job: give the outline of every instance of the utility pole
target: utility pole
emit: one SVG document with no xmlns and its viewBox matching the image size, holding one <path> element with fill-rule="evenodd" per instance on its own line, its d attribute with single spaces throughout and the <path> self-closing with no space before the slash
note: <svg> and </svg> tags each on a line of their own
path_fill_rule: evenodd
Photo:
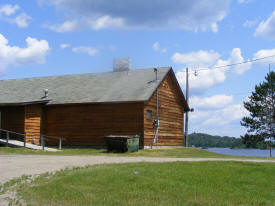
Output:
<svg viewBox="0 0 275 206">
<path fill-rule="evenodd" d="M 186 111 L 185 118 L 185 147 L 188 147 L 188 112 L 190 111 Z M 189 81 L 188 66 L 186 69 L 186 97 L 187 105 L 189 105 Z"/>
</svg>

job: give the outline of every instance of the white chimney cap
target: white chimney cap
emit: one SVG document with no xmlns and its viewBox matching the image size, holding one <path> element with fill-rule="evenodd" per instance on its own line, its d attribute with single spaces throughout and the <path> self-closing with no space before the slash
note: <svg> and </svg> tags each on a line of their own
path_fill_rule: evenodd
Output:
<svg viewBox="0 0 275 206">
<path fill-rule="evenodd" d="M 113 71 L 116 72 L 125 71 L 129 71 L 131 66 L 131 62 L 130 58 L 117 58 L 119 59 L 114 59 L 113 67 Z"/>
</svg>

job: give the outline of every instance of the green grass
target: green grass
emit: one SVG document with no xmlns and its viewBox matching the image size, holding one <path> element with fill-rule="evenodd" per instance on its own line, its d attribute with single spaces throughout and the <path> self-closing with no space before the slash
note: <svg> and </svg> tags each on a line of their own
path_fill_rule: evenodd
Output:
<svg viewBox="0 0 275 206">
<path fill-rule="evenodd" d="M 24 182 L 16 186 L 17 194 L 27 202 L 27 205 L 48 205 L 57 206 L 61 205 L 72 206 L 101 205 L 113 206 L 117 205 L 128 206 L 141 206 L 150 205 L 165 206 L 169 205 L 180 206 L 254 206 L 270 206 L 275 205 L 275 164 L 267 163 L 214 162 L 175 162 L 173 163 L 141 163 L 100 165 L 74 169 L 60 171 L 53 175 L 48 174 L 39 176 L 30 183 Z"/>
<path fill-rule="evenodd" d="M 0 195 L 3 194 L 9 190 L 22 182 L 27 181 L 29 179 L 31 179 L 31 175 L 23 175 L 19 178 L 15 178 L 8 181 L 3 184 L 0 184 Z"/>
<path fill-rule="evenodd" d="M 255 157 L 250 157 L 236 156 L 224 155 L 206 151 L 201 149 L 195 148 L 174 147 L 170 147 L 150 150 L 151 149 L 143 150 L 139 150 L 138 152 L 128 153 L 130 152 L 124 153 L 109 153 L 104 149 L 80 148 L 82 149 L 67 149 L 65 148 L 61 151 L 55 152 L 51 152 L 32 150 L 24 148 L 20 148 L 0 147 L 0 155 L 10 155 L 14 154 L 31 155 L 89 155 L 96 156 L 94 155 L 113 156 L 131 156 L 135 157 L 135 156 L 158 157 L 167 157 L 190 158 L 234 158 L 257 159 L 269 159 L 271 158 Z"/>
<path fill-rule="evenodd" d="M 4 147 L 0 147 L 0 155 L 16 154 L 31 155 L 88 155 L 121 156 L 137 156 L 160 157 L 203 157 L 207 158 L 214 157 L 212 158 L 219 157 L 233 157 L 231 156 L 223 155 L 206 151 L 201 149 L 193 148 L 187 148 L 181 147 L 183 148 L 175 147 L 164 148 L 149 150 L 151 149 L 144 150 L 140 150 L 137 152 L 129 153 L 131 152 L 123 153 L 109 153 L 104 149 L 84 149 L 86 148 L 78 149 L 64 149 L 61 151 L 55 152 L 51 152 L 32 150 L 24 148 L 16 148 Z"/>
</svg>

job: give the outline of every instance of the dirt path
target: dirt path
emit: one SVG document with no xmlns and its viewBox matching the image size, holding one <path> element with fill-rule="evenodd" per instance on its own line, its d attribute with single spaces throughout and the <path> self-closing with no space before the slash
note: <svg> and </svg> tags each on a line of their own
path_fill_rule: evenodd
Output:
<svg viewBox="0 0 275 206">
<path fill-rule="evenodd" d="M 0 155 L 0 184 L 5 182 L 14 178 L 20 177 L 23 175 L 36 175 L 47 172 L 51 172 L 59 170 L 63 168 L 70 167 L 90 165 L 98 164 L 111 163 L 117 163 L 140 162 L 159 162 L 192 161 L 192 162 L 199 161 L 234 161 L 257 162 L 271 162 L 275 163 L 275 160 L 248 159 L 234 159 L 212 158 L 168 158 L 146 157 L 117 157 L 95 156 L 53 156 L 31 155 Z"/>
</svg>

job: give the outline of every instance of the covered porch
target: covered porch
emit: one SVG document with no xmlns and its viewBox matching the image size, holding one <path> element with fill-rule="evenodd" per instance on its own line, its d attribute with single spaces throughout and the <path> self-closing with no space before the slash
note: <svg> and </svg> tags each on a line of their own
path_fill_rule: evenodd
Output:
<svg viewBox="0 0 275 206">
<path fill-rule="evenodd" d="M 26 143 L 29 143 L 39 145 L 41 144 L 40 136 L 42 131 L 42 104 L 26 104 L 24 105 L 4 105 L 0 106 L 0 129 L 2 129 L 15 132 L 9 134 L 11 139 L 22 141 L 26 138 Z M 0 134 L 2 138 L 5 135 L 2 130 Z"/>
</svg>

